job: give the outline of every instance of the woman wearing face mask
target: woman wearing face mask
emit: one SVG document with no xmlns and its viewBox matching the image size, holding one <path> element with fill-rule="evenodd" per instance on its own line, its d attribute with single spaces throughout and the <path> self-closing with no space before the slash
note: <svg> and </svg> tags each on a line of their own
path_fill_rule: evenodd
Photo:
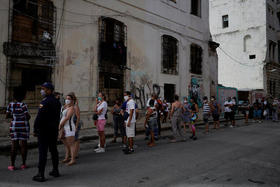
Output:
<svg viewBox="0 0 280 187">
<path fill-rule="evenodd" d="M 107 108 L 107 104 L 105 94 L 101 93 L 99 93 L 96 101 L 97 105 L 95 106 L 94 111 L 98 116 L 97 122 L 96 124 L 98 132 L 99 137 L 100 147 L 99 147 L 96 149 L 95 150 L 96 153 L 101 153 L 105 152 L 105 135 L 104 130 L 106 122 Z"/>
<path fill-rule="evenodd" d="M 68 166 L 75 164 L 75 130 L 76 132 L 75 125 L 73 115 L 75 111 L 74 108 L 74 96 L 70 94 L 68 94 L 66 98 L 64 107 L 63 108 L 62 115 L 59 127 L 59 130 L 64 130 L 65 134 L 65 138 L 62 140 L 65 146 L 65 151 L 66 151 L 65 155 L 65 159 L 61 162 L 66 163 L 67 163 Z"/>
</svg>

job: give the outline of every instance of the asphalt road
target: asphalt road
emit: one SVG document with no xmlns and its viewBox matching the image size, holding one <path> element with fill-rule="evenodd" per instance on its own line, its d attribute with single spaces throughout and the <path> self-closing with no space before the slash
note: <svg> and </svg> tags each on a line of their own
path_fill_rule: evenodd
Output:
<svg viewBox="0 0 280 187">
<path fill-rule="evenodd" d="M 280 123 L 266 122 L 262 124 L 257 124 L 253 123 L 246 127 L 240 122 L 239 127 L 235 128 L 224 128 L 217 131 L 213 131 L 207 135 L 200 133 L 197 141 L 187 140 L 186 142 L 170 143 L 167 138 L 161 139 L 154 148 L 150 148 L 146 146 L 142 135 L 138 136 L 136 142 L 138 146 L 135 153 L 131 155 L 124 155 L 120 149 L 120 144 L 109 144 L 106 153 L 96 154 L 92 151 L 97 141 L 92 141 L 83 143 L 77 165 L 71 166 L 60 165 L 60 169 L 62 176 L 59 178 L 54 178 L 47 176 L 48 181 L 44 183 L 36 183 L 31 180 L 32 176 L 36 174 L 37 150 L 31 150 L 28 159 L 29 168 L 24 171 L 18 170 L 11 172 L 6 169 L 9 163 L 9 158 L 5 155 L 0 155 L 0 186 L 61 186 L 66 186 L 70 187 L 75 186 L 182 186 L 280 186 Z M 60 156 L 63 157 L 63 150 L 60 145 Z M 48 165 L 47 172 L 52 168 Z M 163 135 L 170 135 L 169 131 Z M 18 157 L 18 164 L 20 164 L 20 157 Z"/>
</svg>

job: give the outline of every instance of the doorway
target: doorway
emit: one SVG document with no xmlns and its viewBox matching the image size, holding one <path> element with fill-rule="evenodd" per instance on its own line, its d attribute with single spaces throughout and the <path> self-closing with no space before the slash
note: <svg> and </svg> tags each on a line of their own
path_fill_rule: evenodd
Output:
<svg viewBox="0 0 280 187">
<path fill-rule="evenodd" d="M 164 97 L 166 101 L 170 103 L 174 101 L 175 91 L 175 84 L 164 84 Z"/>
</svg>

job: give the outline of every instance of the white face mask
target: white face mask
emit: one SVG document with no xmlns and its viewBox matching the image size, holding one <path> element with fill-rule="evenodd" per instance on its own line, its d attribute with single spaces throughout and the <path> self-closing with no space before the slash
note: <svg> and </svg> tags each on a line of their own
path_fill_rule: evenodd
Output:
<svg viewBox="0 0 280 187">
<path fill-rule="evenodd" d="M 124 96 L 124 100 L 126 101 L 130 98 L 128 96 Z"/>
<path fill-rule="evenodd" d="M 66 99 L 65 102 L 66 105 L 69 105 L 71 102 L 71 100 Z"/>
<path fill-rule="evenodd" d="M 40 90 L 40 94 L 44 97 L 46 96 L 46 92 L 44 90 Z"/>
</svg>

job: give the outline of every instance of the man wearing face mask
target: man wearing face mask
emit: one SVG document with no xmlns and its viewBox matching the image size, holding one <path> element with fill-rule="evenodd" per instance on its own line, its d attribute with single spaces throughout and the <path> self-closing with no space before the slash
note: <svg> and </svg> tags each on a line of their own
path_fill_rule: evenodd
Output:
<svg viewBox="0 0 280 187">
<path fill-rule="evenodd" d="M 128 140 L 128 148 L 124 150 L 125 155 L 126 154 L 130 154 L 134 152 L 133 145 L 133 139 L 135 136 L 135 131 L 136 115 L 135 106 L 135 102 L 132 98 L 131 96 L 131 92 L 127 91 L 124 94 L 124 99 L 126 102 L 126 109 L 124 117 L 126 129 L 126 133 Z"/>
<path fill-rule="evenodd" d="M 50 83 L 47 82 L 41 85 L 41 90 L 40 92 L 43 97 L 43 99 L 40 104 L 38 113 L 34 123 L 34 136 L 38 137 L 39 159 L 38 170 L 38 174 L 33 177 L 33 180 L 39 182 L 43 182 L 46 180 L 44 174 L 47 160 L 47 156 L 48 150 L 50 151 L 52 158 L 53 170 L 48 174 L 54 177 L 59 177 L 58 164 L 59 160 L 57 148 L 58 126 L 59 126 L 61 105 L 58 99 L 57 100 L 53 94 L 54 86 Z"/>
</svg>

